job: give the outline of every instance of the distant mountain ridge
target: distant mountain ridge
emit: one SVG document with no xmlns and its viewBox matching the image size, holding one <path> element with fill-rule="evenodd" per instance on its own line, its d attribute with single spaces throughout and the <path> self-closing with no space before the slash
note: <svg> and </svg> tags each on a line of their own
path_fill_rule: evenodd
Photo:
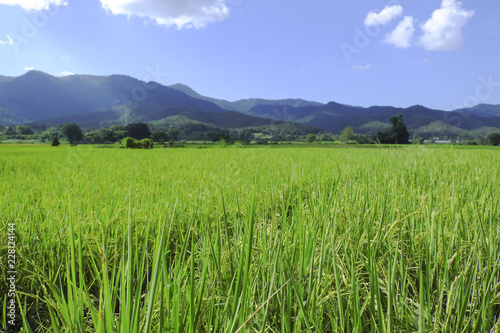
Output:
<svg viewBox="0 0 500 333">
<path fill-rule="evenodd" d="M 210 101 L 216 104 L 225 109 L 230 110 L 236 111 L 244 113 L 249 113 L 249 110 L 258 105 L 288 106 L 295 107 L 317 106 L 318 107 L 324 105 L 318 102 L 308 101 L 301 99 L 268 100 L 264 99 L 256 98 L 244 99 L 233 102 L 221 99 L 217 99 L 201 95 L 188 86 L 178 83 L 179 84 L 170 85 L 171 88 L 181 91 L 195 98 Z"/>
<path fill-rule="evenodd" d="M 176 84 L 169 87 L 183 91 L 196 98 L 212 101 L 220 106 L 250 115 L 281 121 L 294 122 L 311 126 L 329 132 L 338 133 L 348 126 L 352 126 L 357 133 L 372 134 L 390 127 L 389 118 L 400 113 L 404 115 L 404 120 L 411 132 L 417 132 L 428 135 L 452 135 L 459 136 L 470 131 L 475 131 L 480 135 L 486 135 L 500 130 L 500 105 L 480 104 L 474 107 L 451 111 L 433 110 L 420 105 L 413 106 L 406 108 L 400 108 L 389 106 L 373 106 L 368 108 L 341 104 L 334 102 L 324 104 L 298 99 L 273 100 L 255 99 L 248 99 L 232 102 L 210 98 L 199 94 L 189 87 L 181 84 Z"/>
<path fill-rule="evenodd" d="M 471 108 L 466 108 L 449 112 L 434 110 L 418 105 L 406 108 L 387 106 L 358 107 L 331 102 L 326 104 L 300 99 L 269 100 L 254 98 L 231 102 L 226 100 L 207 97 L 182 84 L 167 86 L 152 82 L 144 82 L 129 76 L 119 75 L 104 76 L 80 75 L 57 77 L 38 71 L 30 71 L 19 77 L 0 76 L 0 125 L 13 125 L 36 122 L 50 124 L 65 122 L 76 122 L 84 126 L 95 128 L 135 121 L 165 124 L 176 122 L 199 124 L 229 128 L 239 128 L 257 126 L 269 126 L 275 124 L 296 123 L 303 130 L 317 128 L 329 132 L 338 133 L 348 126 L 352 126 L 357 133 L 373 134 L 388 127 L 390 117 L 401 113 L 410 132 L 431 135 L 463 135 L 468 133 L 487 134 L 495 131 L 500 132 L 500 105 L 481 104 Z"/>
<path fill-rule="evenodd" d="M 470 114 L 485 118 L 500 117 L 500 105 L 479 104 L 473 107 L 456 110 L 454 111 L 458 112 L 466 113 Z"/>
<path fill-rule="evenodd" d="M 487 127 L 492 128 L 500 128 L 500 117 L 495 117 L 493 113 L 489 114 L 488 118 L 482 115 L 478 115 L 468 110 L 460 110 L 450 112 L 430 109 L 419 105 L 406 108 L 400 108 L 389 106 L 373 106 L 368 108 L 351 106 L 331 102 L 319 107 L 302 107 L 296 108 L 288 106 L 284 107 L 277 105 L 258 105 L 249 110 L 247 114 L 276 120 L 291 121 L 319 128 L 329 132 L 338 133 L 348 126 L 352 126 L 356 133 L 373 134 L 383 130 L 390 126 L 388 119 L 396 114 L 403 114 L 405 123 L 411 132 L 422 132 L 420 129 L 436 122 L 440 122 L 456 128 L 456 134 L 464 132 L 459 130 L 469 131 Z M 434 133 L 425 133 L 439 135 L 439 130 Z M 494 110 L 496 106 L 489 106 Z M 487 130 L 488 135 L 492 130 Z"/>
</svg>

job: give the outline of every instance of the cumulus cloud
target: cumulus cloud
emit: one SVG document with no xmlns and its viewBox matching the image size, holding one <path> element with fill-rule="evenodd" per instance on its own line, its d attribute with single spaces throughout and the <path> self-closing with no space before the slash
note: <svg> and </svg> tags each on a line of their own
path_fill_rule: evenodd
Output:
<svg viewBox="0 0 500 333">
<path fill-rule="evenodd" d="M 370 11 L 367 15 L 364 22 L 365 26 L 382 25 L 386 25 L 395 18 L 401 16 L 403 13 L 403 7 L 399 5 L 395 5 L 391 6 L 386 6 L 383 10 L 378 13 L 375 11 Z"/>
<path fill-rule="evenodd" d="M 161 25 L 170 26 L 177 26 L 178 28 L 189 27 L 201 28 L 210 23 L 222 20 L 229 16 L 229 9 L 225 0 L 124 0 L 100 0 L 103 7 L 109 12 L 116 15 L 122 15 L 143 17 L 152 19 Z"/>
<path fill-rule="evenodd" d="M 62 72 L 61 73 L 62 76 L 67 76 L 74 75 L 74 73 L 66 71 L 64 71 Z"/>
<path fill-rule="evenodd" d="M 475 14 L 474 10 L 469 11 L 462 9 L 462 3 L 455 0 L 442 0 L 441 8 L 434 11 L 431 18 L 424 23 L 421 27 L 423 31 L 423 35 L 419 38 L 418 45 L 428 50 L 455 50 L 459 48 L 463 45 L 463 40 L 462 29 L 466 24 Z"/>
<path fill-rule="evenodd" d="M 409 48 L 411 45 L 411 40 L 413 37 L 415 30 L 414 25 L 414 21 L 413 17 L 409 16 L 405 16 L 404 18 L 398 25 L 390 34 L 386 35 L 385 42 L 393 45 L 399 48 Z"/>
<path fill-rule="evenodd" d="M 25 67 L 24 70 L 29 71 L 35 70 L 34 69 L 34 67 Z"/>
<path fill-rule="evenodd" d="M 67 0 L 0 0 L 0 5 L 8 5 L 15 6 L 15 5 L 19 6 L 25 10 L 33 10 L 38 11 L 42 10 L 47 9 L 51 6 L 58 6 L 67 4 Z"/>
</svg>

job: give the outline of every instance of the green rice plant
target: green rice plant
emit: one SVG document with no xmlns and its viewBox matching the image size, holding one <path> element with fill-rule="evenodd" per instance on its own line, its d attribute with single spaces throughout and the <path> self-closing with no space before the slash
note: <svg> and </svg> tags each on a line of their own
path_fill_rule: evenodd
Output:
<svg viewBox="0 0 500 333">
<path fill-rule="evenodd" d="M 0 147 L 0 257 L 1 328 L 39 332 L 395 332 L 494 332 L 500 330 L 500 226 L 500 151 L 495 148 L 484 149 L 445 147 L 395 147 L 281 148 L 141 150 L 107 149 L 81 145 L 76 147 L 10 146 Z M 6 282 L 7 223 L 16 223 L 16 326 L 8 326 Z"/>
</svg>

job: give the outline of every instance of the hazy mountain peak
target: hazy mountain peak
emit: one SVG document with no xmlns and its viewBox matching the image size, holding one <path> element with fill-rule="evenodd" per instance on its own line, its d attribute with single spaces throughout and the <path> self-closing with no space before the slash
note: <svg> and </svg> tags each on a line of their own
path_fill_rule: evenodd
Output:
<svg viewBox="0 0 500 333">
<path fill-rule="evenodd" d="M 55 77 L 45 72 L 38 70 L 29 70 L 24 74 L 18 77 L 18 78 L 25 77 L 42 77 L 51 78 L 55 78 Z"/>
<path fill-rule="evenodd" d="M 168 87 L 182 92 L 192 97 L 197 98 L 202 98 L 205 97 L 201 95 L 194 90 L 190 87 L 186 85 L 181 83 L 176 83 L 178 84 L 169 85 Z"/>
</svg>

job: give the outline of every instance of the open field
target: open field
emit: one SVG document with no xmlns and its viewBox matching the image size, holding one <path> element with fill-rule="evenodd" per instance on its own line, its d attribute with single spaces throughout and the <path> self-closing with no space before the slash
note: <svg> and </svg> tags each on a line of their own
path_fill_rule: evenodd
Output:
<svg viewBox="0 0 500 333">
<path fill-rule="evenodd" d="M 22 326 L 35 332 L 236 332 L 344 332 L 490 332 L 500 332 L 500 149 L 413 146 L 394 148 L 238 148 L 125 150 L 82 147 L 23 146 L 0 146 L 0 295 L 2 304 L 0 326 L 17 332 Z M 16 326 L 9 326 L 7 264 L 9 223 L 15 224 Z"/>
</svg>

